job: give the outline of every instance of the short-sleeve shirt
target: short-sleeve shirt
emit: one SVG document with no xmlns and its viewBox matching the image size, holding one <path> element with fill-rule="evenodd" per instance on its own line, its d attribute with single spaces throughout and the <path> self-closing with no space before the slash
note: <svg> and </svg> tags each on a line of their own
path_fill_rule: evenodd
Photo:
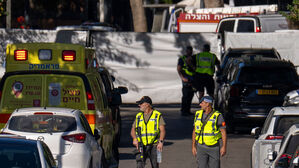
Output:
<svg viewBox="0 0 299 168">
<path fill-rule="evenodd" d="M 226 128 L 225 120 L 224 119 L 222 114 L 220 112 L 220 114 L 217 119 L 217 124 L 216 122 L 217 127 L 221 129 L 222 128 Z M 203 113 L 203 117 L 202 120 L 203 118 L 203 122 L 206 118 L 208 114 Z"/>
<path fill-rule="evenodd" d="M 147 123 L 151 116 L 152 112 L 147 114 L 145 112 L 144 115 L 144 119 L 146 123 Z M 166 125 L 165 121 L 164 120 L 162 115 L 160 115 L 159 123 L 159 127 L 162 125 Z M 136 128 L 136 119 L 135 119 L 132 125 L 133 128 Z"/>
<path fill-rule="evenodd" d="M 217 119 L 217 123 L 216 124 L 219 129 L 225 129 L 226 127 L 225 121 L 222 114 L 220 112 L 220 114 Z M 204 121 L 208 115 L 209 114 L 205 114 L 203 111 L 203 114 L 202 121 Z"/>
<path fill-rule="evenodd" d="M 184 61 L 181 56 L 178 60 L 178 65 L 182 67 L 184 66 Z M 196 57 L 196 55 L 192 55 L 191 58 L 192 56 L 192 63 L 195 68 L 196 65 L 196 61 L 195 63 Z M 188 71 L 193 72 L 195 71 L 191 68 L 192 67 L 187 65 L 188 69 Z M 184 75 L 186 75 L 185 73 Z"/>
</svg>

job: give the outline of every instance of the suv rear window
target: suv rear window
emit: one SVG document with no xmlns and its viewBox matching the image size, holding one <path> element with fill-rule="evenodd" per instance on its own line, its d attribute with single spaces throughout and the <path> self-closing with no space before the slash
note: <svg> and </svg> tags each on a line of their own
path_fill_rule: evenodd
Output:
<svg viewBox="0 0 299 168">
<path fill-rule="evenodd" d="M 252 20 L 240 20 L 238 21 L 237 32 L 254 32 L 254 21 Z"/>
<path fill-rule="evenodd" d="M 245 67 L 247 68 L 242 68 L 242 69 L 239 76 L 239 81 L 243 83 L 252 83 L 267 84 L 286 83 L 290 83 L 295 81 L 295 78 L 296 76 L 293 71 L 289 68 L 273 67 L 273 68 L 253 67 Z"/>
<path fill-rule="evenodd" d="M 41 114 L 43 115 L 35 115 L 13 116 L 10 121 L 9 123 L 9 127 L 8 127 L 10 130 L 26 132 L 40 133 L 51 132 L 63 132 L 76 130 L 77 126 L 76 121 L 74 117 L 67 116 L 51 115 L 47 115 Z"/>
<path fill-rule="evenodd" d="M 299 123 L 299 116 L 297 115 L 293 115 L 295 116 L 280 116 L 277 121 L 276 128 L 274 131 L 276 135 L 282 135 L 294 124 Z"/>
</svg>

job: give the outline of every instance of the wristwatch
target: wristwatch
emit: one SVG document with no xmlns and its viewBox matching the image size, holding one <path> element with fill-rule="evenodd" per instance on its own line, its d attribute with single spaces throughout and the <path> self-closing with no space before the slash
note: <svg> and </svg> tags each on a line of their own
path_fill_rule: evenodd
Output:
<svg viewBox="0 0 299 168">
<path fill-rule="evenodd" d="M 158 142 L 163 144 L 165 142 L 162 140 L 158 140 L 160 141 Z"/>
</svg>

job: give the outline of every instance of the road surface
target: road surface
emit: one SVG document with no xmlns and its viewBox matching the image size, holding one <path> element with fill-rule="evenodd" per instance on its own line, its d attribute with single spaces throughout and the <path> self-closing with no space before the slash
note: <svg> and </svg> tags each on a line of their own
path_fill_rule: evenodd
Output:
<svg viewBox="0 0 299 168">
<path fill-rule="evenodd" d="M 155 108 L 162 113 L 166 123 L 166 139 L 164 144 L 164 148 L 162 158 L 162 163 L 160 164 L 160 168 L 180 168 L 184 167 L 187 168 L 196 167 L 196 161 L 191 152 L 191 146 L 192 142 L 191 138 L 193 127 L 193 116 L 189 116 L 185 117 L 180 116 L 179 107 L 178 105 L 162 105 L 155 107 Z M 250 157 L 251 147 L 254 141 L 253 137 L 249 135 L 249 130 L 244 131 L 244 130 L 236 134 L 228 134 L 228 150 L 226 155 L 221 158 L 221 168 L 250 168 Z M 132 144 L 132 139 L 130 136 L 130 132 L 131 126 L 135 118 L 135 116 L 139 111 L 137 106 L 121 106 L 122 130 L 121 141 L 119 150 L 120 154 L 120 159 L 119 168 L 131 168 L 136 167 L 136 163 L 135 158 L 132 152 L 134 148 Z M 195 106 L 192 106 L 192 113 L 199 109 Z M 151 168 L 149 160 L 147 161 L 147 168 Z"/>
</svg>

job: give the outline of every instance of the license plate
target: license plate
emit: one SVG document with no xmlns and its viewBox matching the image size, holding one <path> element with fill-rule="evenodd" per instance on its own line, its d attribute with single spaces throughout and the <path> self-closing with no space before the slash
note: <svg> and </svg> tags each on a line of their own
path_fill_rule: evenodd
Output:
<svg viewBox="0 0 299 168">
<path fill-rule="evenodd" d="M 279 91 L 277 90 L 271 90 L 261 89 L 257 89 L 257 94 L 260 95 L 278 95 L 279 93 Z"/>
</svg>

